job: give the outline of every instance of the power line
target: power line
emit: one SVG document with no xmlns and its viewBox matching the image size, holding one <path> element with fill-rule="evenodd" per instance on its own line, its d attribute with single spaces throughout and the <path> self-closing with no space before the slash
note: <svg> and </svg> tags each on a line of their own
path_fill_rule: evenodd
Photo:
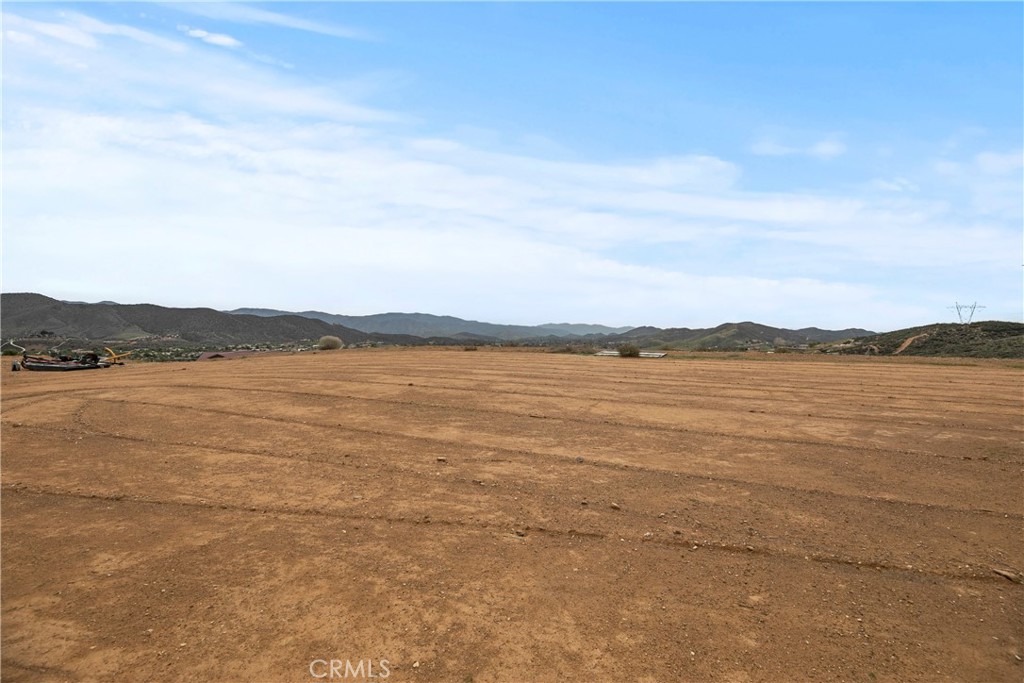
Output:
<svg viewBox="0 0 1024 683">
<path fill-rule="evenodd" d="M 971 304 L 959 304 L 959 302 L 955 302 L 955 306 L 947 307 L 952 310 L 956 310 L 959 320 L 961 324 L 970 324 L 977 309 L 987 308 L 974 302 Z"/>
</svg>

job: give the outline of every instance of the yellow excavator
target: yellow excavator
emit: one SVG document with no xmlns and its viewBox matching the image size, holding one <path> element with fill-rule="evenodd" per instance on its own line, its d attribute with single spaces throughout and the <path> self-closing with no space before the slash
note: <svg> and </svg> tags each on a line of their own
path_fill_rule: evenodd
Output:
<svg viewBox="0 0 1024 683">
<path fill-rule="evenodd" d="M 133 351 L 128 351 L 124 353 L 118 354 L 108 347 L 104 347 L 109 355 L 100 359 L 101 362 L 113 365 L 113 364 L 124 365 L 123 359 L 130 355 Z"/>
</svg>

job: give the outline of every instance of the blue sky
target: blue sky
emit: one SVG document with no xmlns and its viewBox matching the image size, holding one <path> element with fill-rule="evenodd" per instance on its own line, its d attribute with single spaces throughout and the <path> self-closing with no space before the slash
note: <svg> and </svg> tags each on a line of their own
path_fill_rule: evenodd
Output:
<svg viewBox="0 0 1024 683">
<path fill-rule="evenodd" d="M 954 318 L 953 301 L 984 304 L 983 318 L 1021 320 L 1024 204 L 1024 14 L 1021 3 L 6 3 L 3 7 L 3 291 L 34 291 L 64 299 L 222 308 L 254 306 L 354 314 L 413 310 L 508 323 L 578 322 L 695 327 L 745 319 L 787 327 L 864 327 L 881 331 Z"/>
</svg>

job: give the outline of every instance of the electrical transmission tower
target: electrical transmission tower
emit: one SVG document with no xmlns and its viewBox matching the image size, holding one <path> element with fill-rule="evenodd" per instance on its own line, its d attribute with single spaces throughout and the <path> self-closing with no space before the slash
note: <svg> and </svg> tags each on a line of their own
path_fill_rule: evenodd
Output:
<svg viewBox="0 0 1024 683">
<path fill-rule="evenodd" d="M 977 309 L 983 309 L 987 307 L 980 305 L 975 302 L 971 304 L 960 304 L 956 301 L 954 306 L 948 307 L 952 310 L 956 310 L 959 320 L 961 324 L 970 324 Z"/>
</svg>

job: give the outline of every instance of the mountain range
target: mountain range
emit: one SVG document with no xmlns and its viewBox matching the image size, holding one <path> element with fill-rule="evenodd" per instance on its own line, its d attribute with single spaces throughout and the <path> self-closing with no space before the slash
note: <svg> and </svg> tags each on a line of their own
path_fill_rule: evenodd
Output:
<svg viewBox="0 0 1024 683">
<path fill-rule="evenodd" d="M 745 349 L 770 348 L 774 346 L 797 346 L 851 339 L 875 334 L 871 331 L 855 328 L 833 331 L 812 327 L 793 330 L 768 326 L 747 321 L 738 323 L 725 323 L 714 328 L 667 328 L 641 327 L 610 337 L 611 341 L 631 342 L 649 347 L 696 350 L 707 349 Z"/>
<path fill-rule="evenodd" d="M 588 341 L 600 340 L 605 343 L 636 343 L 650 347 L 684 349 L 769 347 L 774 345 L 797 346 L 804 344 L 839 341 L 874 334 L 870 331 L 856 328 L 834 331 L 812 327 L 795 330 L 772 327 L 751 322 L 725 323 L 714 328 L 689 328 L 625 327 L 615 328 L 602 325 L 586 324 L 552 323 L 535 326 L 501 325 L 419 313 L 391 313 L 363 316 L 347 316 L 314 311 L 294 313 L 270 309 L 242 308 L 228 313 L 266 316 L 299 315 L 342 325 L 368 333 L 404 334 L 425 337 L 473 337 L 482 341 L 511 340 L 554 340 L 567 338 Z"/>
<path fill-rule="evenodd" d="M 4 339 L 55 337 L 85 341 L 122 343 L 132 341 L 162 344 L 174 343 L 191 346 L 205 346 L 256 343 L 287 343 L 333 335 L 348 344 L 372 341 L 391 343 L 422 343 L 421 338 L 370 334 L 302 316 L 285 315 L 269 318 L 247 315 L 233 315 L 207 308 L 171 308 L 148 304 L 127 305 L 123 304 L 66 302 L 31 293 L 5 293 L 0 296 L 0 326 Z"/>
<path fill-rule="evenodd" d="M 333 314 L 317 311 L 290 312 L 264 308 L 240 308 L 227 312 L 232 314 L 253 315 L 264 317 L 274 317 L 286 315 L 297 315 L 347 327 L 369 333 L 400 334 L 422 337 L 453 337 L 457 335 L 469 335 L 498 340 L 517 340 L 544 337 L 582 336 L 594 334 L 617 334 L 629 331 L 632 327 L 611 327 L 594 324 L 551 323 L 535 326 L 506 325 L 467 320 L 455 317 L 418 313 L 388 313 L 360 316 Z"/>
<path fill-rule="evenodd" d="M 510 342 L 542 345 L 575 342 L 604 345 L 629 342 L 647 347 L 693 349 L 737 349 L 794 346 L 856 338 L 874 333 L 859 329 L 833 331 L 810 328 L 791 330 L 748 322 L 728 323 L 709 329 L 639 327 L 615 328 L 601 325 L 557 323 L 534 326 L 503 325 L 420 313 L 391 313 L 363 316 L 346 316 L 313 311 L 295 313 L 268 309 L 248 308 L 227 312 L 206 308 L 173 308 L 147 304 L 133 304 L 68 302 L 33 293 L 4 293 L 0 299 L 0 325 L 4 339 L 34 339 L 54 337 L 81 341 L 209 347 L 244 344 L 308 342 L 330 334 L 349 344 L 369 342 L 412 345 L 429 343 L 442 344 Z"/>
</svg>

